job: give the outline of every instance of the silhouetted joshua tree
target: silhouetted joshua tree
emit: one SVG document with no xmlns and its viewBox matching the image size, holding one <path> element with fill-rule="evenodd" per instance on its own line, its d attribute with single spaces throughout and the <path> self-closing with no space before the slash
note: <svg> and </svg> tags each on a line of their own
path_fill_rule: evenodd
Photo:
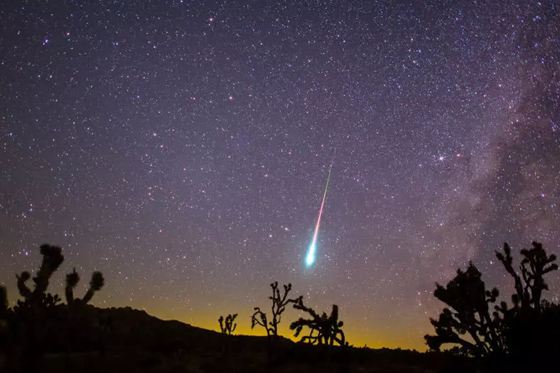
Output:
<svg viewBox="0 0 560 373">
<path fill-rule="evenodd" d="M 299 319 L 291 323 L 290 329 L 295 330 L 294 336 L 298 337 L 303 329 L 305 327 L 309 328 L 309 335 L 302 337 L 301 342 L 307 342 L 313 344 L 324 345 L 333 345 L 335 342 L 341 346 L 346 346 L 347 344 L 344 333 L 341 328 L 343 327 L 343 321 L 338 320 L 339 315 L 338 306 L 333 304 L 330 316 L 325 313 L 324 311 L 322 315 L 317 314 L 313 309 L 304 305 L 302 298 L 300 296 L 294 304 L 294 308 L 308 313 L 311 317 L 310 319 L 299 318 Z"/>
<path fill-rule="evenodd" d="M 68 305 L 81 304 L 87 304 L 92 298 L 95 293 L 101 289 L 104 285 L 104 278 L 101 272 L 97 271 L 93 272 L 89 285 L 89 289 L 88 290 L 82 299 L 74 298 L 73 292 L 75 287 L 79 283 L 80 279 L 79 275 L 74 268 L 72 272 L 66 275 L 66 279 L 65 294 Z"/>
<path fill-rule="evenodd" d="M 522 249 L 521 252 L 523 258 L 519 266 L 519 272 L 514 269 L 510 246 L 504 242 L 503 252 L 496 251 L 496 255 L 506 270 L 514 280 L 515 292 L 511 297 L 514 309 L 519 309 L 526 310 L 530 308 L 537 310 L 541 309 L 541 299 L 543 290 L 548 290 L 548 286 L 544 280 L 544 275 L 559 268 L 555 262 L 557 257 L 553 254 L 548 256 L 541 243 L 536 242 L 532 242 L 532 249 Z"/>
<path fill-rule="evenodd" d="M 462 351 L 469 355 L 482 356 L 504 349 L 498 328 L 499 324 L 491 317 L 490 307 L 499 294 L 497 289 L 486 290 L 485 285 L 481 278 L 481 274 L 474 264 L 470 263 L 466 271 L 458 270 L 456 276 L 444 287 L 437 283 L 434 296 L 449 306 L 444 309 L 438 319 L 430 319 L 436 331 L 436 336 L 425 336 L 426 342 L 431 349 L 438 350 L 442 344 L 450 344 L 459 345 Z"/>
<path fill-rule="evenodd" d="M 27 281 L 31 278 L 30 272 L 25 271 L 16 276 L 17 280 L 17 286 L 20 294 L 25 300 L 19 301 L 17 307 L 50 307 L 55 305 L 61 300 L 57 295 L 53 295 L 47 292 L 50 278 L 64 260 L 60 247 L 44 244 L 40 246 L 40 252 L 43 257 L 41 265 L 37 274 L 33 279 L 34 287 L 32 291 L 27 285 Z"/>
<path fill-rule="evenodd" d="M 60 247 L 45 244 L 40 247 L 40 252 L 43 258 L 39 269 L 33 280 L 34 285 L 32 288 L 27 284 L 32 275 L 26 271 L 16 275 L 18 290 L 22 298 L 11 311 L 11 319 L 9 323 L 13 323 L 13 352 L 9 355 L 15 364 L 20 364 L 22 371 L 37 372 L 39 360 L 54 333 L 60 333 L 61 323 L 64 319 L 63 309 L 58 305 L 60 298 L 56 295 L 51 294 L 47 291 L 51 277 L 64 260 Z M 79 275 L 74 271 L 67 276 L 66 296 L 70 306 L 75 303 L 85 304 L 89 302 L 96 291 L 102 288 L 105 280 L 100 272 L 93 273 L 89 289 L 82 299 L 76 300 L 73 296 L 73 290 L 79 281 Z M 70 324 L 64 324 L 64 328 L 68 328 Z"/>
<path fill-rule="evenodd" d="M 426 335 L 425 339 L 431 349 L 438 350 L 445 344 L 459 346 L 459 352 L 478 357 L 507 354 L 520 348 L 512 347 L 512 343 L 518 344 L 519 337 L 512 338 L 512 335 L 528 335 L 527 331 L 520 331 L 519 324 L 524 326 L 542 319 L 541 312 L 543 306 L 542 291 L 548 289 L 544 275 L 559 268 L 554 262 L 557 258 L 553 255 L 547 255 L 541 244 L 533 241 L 532 248 L 520 250 L 523 257 L 518 271 L 514 269 L 510 246 L 505 242 L 502 252 L 496 252 L 497 257 L 514 281 L 515 292 L 511 297 L 513 305 L 511 309 L 504 300 L 499 305 L 495 305 L 492 314 L 489 313 L 499 294 L 497 289 L 487 290 L 478 270 L 471 262 L 466 271 L 458 270 L 457 275 L 444 287 L 436 283 L 435 296 L 450 307 L 445 307 L 438 319 L 431 319 L 437 335 Z M 548 315 L 556 312 L 554 307 L 546 306 Z"/>
<path fill-rule="evenodd" d="M 237 318 L 238 314 L 228 314 L 225 318 L 221 315 L 218 320 L 222 334 L 232 335 L 235 330 L 237 325 L 235 322 L 236 316 Z"/>
<path fill-rule="evenodd" d="M 272 294 L 269 298 L 272 302 L 271 311 L 272 319 L 268 322 L 267 314 L 260 309 L 260 307 L 255 307 L 254 312 L 251 318 L 251 329 L 258 325 L 264 327 L 269 337 L 278 337 L 278 326 L 281 321 L 281 315 L 285 310 L 286 306 L 297 301 L 297 299 L 291 299 L 287 297 L 292 288 L 291 284 L 283 284 L 283 293 L 281 293 L 277 282 L 275 282 L 270 285 L 272 289 Z"/>
<path fill-rule="evenodd" d="M 54 327 L 53 323 L 60 298 L 47 292 L 50 279 L 53 274 L 59 267 L 64 259 L 60 247 L 45 244 L 40 246 L 40 252 L 43 257 L 39 270 L 33 280 L 34 286 L 32 290 L 27 284 L 32 275 L 26 271 L 16 275 L 18 291 L 23 299 L 18 301 L 13 310 L 13 316 L 11 322 L 15 331 L 13 343 L 13 353 L 9 354 L 15 365 L 20 364 L 22 372 L 33 372 L 38 371 L 39 360 L 48 344 L 49 333 Z"/>
</svg>

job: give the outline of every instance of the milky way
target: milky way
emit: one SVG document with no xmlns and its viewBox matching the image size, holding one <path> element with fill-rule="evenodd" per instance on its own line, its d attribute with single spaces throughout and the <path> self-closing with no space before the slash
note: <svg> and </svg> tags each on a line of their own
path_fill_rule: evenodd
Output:
<svg viewBox="0 0 560 373">
<path fill-rule="evenodd" d="M 37 246 L 44 241 L 62 246 L 67 259 L 52 286 L 60 291 L 64 273 L 74 267 L 85 275 L 96 269 L 104 271 L 107 286 L 94 301 L 99 306 L 134 306 L 163 318 L 174 318 L 215 330 L 219 313 L 240 313 L 240 332 L 249 333 L 249 314 L 254 305 L 265 304 L 270 281 L 290 282 L 309 304 L 323 310 L 337 302 L 350 342 L 359 345 L 423 348 L 423 335 L 431 329 L 428 320 L 441 306 L 431 296 L 436 281 L 442 282 L 472 259 L 492 285 L 508 284 L 493 254 L 506 239 L 516 250 L 536 239 L 560 254 L 560 3 L 556 1 L 468 2 L 300 1 L 198 2 L 200 1 L 0 2 L 0 283 L 7 284 L 12 303 L 16 297 L 14 272 L 38 266 Z M 331 157 L 336 147 L 336 168 L 330 182 L 328 214 L 324 215 L 318 244 L 322 249 L 311 274 L 302 265 Z M 551 297 L 560 295 L 558 277 L 553 278 Z"/>
</svg>

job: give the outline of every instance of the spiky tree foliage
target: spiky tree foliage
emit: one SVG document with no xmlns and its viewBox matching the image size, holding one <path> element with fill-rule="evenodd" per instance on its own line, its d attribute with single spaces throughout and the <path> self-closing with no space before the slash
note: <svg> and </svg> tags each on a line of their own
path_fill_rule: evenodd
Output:
<svg viewBox="0 0 560 373">
<path fill-rule="evenodd" d="M 93 273 L 90 282 L 88 290 L 82 299 L 76 298 L 74 296 L 74 289 L 80 281 L 80 277 L 74 268 L 71 273 L 67 274 L 66 279 L 65 293 L 67 302 L 69 305 L 76 304 L 85 304 L 89 303 L 96 292 L 100 290 L 104 285 L 104 279 L 102 273 L 97 271 Z"/>
<path fill-rule="evenodd" d="M 31 274 L 27 271 L 24 271 L 20 273 L 22 274 L 16 274 L 17 284 L 18 290 L 20 294 L 23 298 L 28 299 L 30 298 L 32 293 L 30 289 L 27 286 L 26 282 L 31 278 Z"/>
<path fill-rule="evenodd" d="M 237 325 L 235 322 L 235 320 L 238 315 L 239 314 L 228 314 L 225 318 L 221 315 L 218 320 L 220 327 L 221 331 L 223 334 L 232 335 L 235 330 Z"/>
<path fill-rule="evenodd" d="M 79 333 L 82 326 L 80 319 L 72 316 L 75 312 L 66 313 L 64 309 L 56 304 L 61 300 L 57 295 L 50 294 L 47 290 L 51 277 L 64 260 L 60 247 L 45 244 L 40 247 L 40 252 L 43 258 L 39 269 L 33 278 L 34 288 L 28 285 L 31 273 L 26 271 L 16 275 L 18 291 L 23 299 L 18 301 L 10 314 L 10 323 L 13 323 L 13 341 L 9 344 L 14 347 L 10 358 L 25 371 L 35 372 L 39 370 L 41 357 L 49 345 L 54 334 L 71 342 L 73 333 Z M 91 300 L 96 291 L 100 290 L 105 283 L 101 272 L 93 272 L 88 291 L 82 299 L 75 299 L 73 292 L 80 279 L 78 274 L 75 270 L 66 276 L 66 285 L 65 294 L 69 305 L 77 303 L 86 304 Z"/>
<path fill-rule="evenodd" d="M 271 330 L 268 325 L 268 322 L 266 313 L 262 312 L 260 308 L 261 307 L 256 307 L 255 306 L 253 315 L 251 317 L 251 328 L 253 329 L 256 325 L 263 327 L 266 331 L 268 338 L 271 334 Z"/>
<path fill-rule="evenodd" d="M 291 284 L 283 284 L 283 291 L 281 292 L 277 282 L 274 282 L 270 285 L 272 289 L 272 295 L 268 298 L 272 301 L 271 310 L 272 319 L 269 321 L 266 313 L 262 311 L 260 307 L 255 307 L 254 312 L 251 318 L 251 329 L 258 325 L 266 329 L 267 336 L 278 337 L 278 326 L 281 321 L 281 317 L 286 308 L 286 306 L 297 301 L 296 299 L 287 298 L 292 288 Z"/>
<path fill-rule="evenodd" d="M 80 276 L 79 275 L 74 268 L 72 272 L 67 274 L 66 276 L 65 297 L 66 295 L 67 304 L 69 305 L 74 303 L 74 296 L 73 292 L 75 287 L 76 287 L 80 280 Z"/>
<path fill-rule="evenodd" d="M 96 292 L 100 290 L 104 285 L 104 278 L 101 272 L 97 271 L 93 273 L 90 281 L 89 288 L 84 297 L 83 300 L 84 303 L 88 303 L 92 298 L 95 293 Z"/>
<path fill-rule="evenodd" d="M 28 286 L 28 282 L 32 275 L 26 271 L 16 275 L 17 281 L 17 287 L 22 299 L 17 301 L 12 313 L 10 323 L 14 332 L 11 344 L 13 351 L 9 355 L 14 364 L 21 366 L 21 371 L 38 371 L 40 358 L 48 345 L 48 338 L 56 327 L 55 323 L 58 313 L 57 305 L 60 301 L 59 296 L 51 294 L 47 291 L 51 277 L 64 260 L 60 247 L 46 244 L 39 246 L 42 257 L 41 265 L 33 278 L 33 287 Z"/>
<path fill-rule="evenodd" d="M 306 312 L 312 317 L 308 319 L 300 318 L 290 324 L 290 329 L 295 330 L 294 336 L 297 338 L 306 326 L 309 330 L 309 335 L 301 337 L 301 342 L 305 342 L 320 345 L 324 344 L 329 345 L 339 344 L 341 346 L 347 345 L 344 333 L 342 329 L 344 322 L 339 320 L 339 310 L 337 305 L 333 305 L 329 316 L 325 311 L 320 315 L 311 308 L 304 305 L 301 297 L 299 297 L 294 304 L 293 308 Z"/>
<path fill-rule="evenodd" d="M 503 347 L 498 324 L 494 320 L 490 314 L 491 306 L 499 294 L 497 289 L 486 290 L 485 283 L 481 278 L 481 274 L 474 264 L 470 263 L 466 271 L 458 270 L 456 276 L 444 287 L 437 283 L 434 296 L 449 306 L 444 309 L 438 319 L 430 319 L 437 334 L 433 336 L 429 335 L 424 338 L 431 349 L 439 350 L 442 344 L 451 344 L 460 346 L 461 350 L 467 354 L 475 356 L 484 356 L 494 351 L 501 351 Z"/>
<path fill-rule="evenodd" d="M 433 295 L 450 307 L 445 307 L 438 319 L 431 320 L 437 335 L 426 335 L 425 339 L 430 349 L 439 350 L 443 344 L 459 346 L 459 350 L 466 354 L 479 357 L 493 355 L 508 354 L 517 349 L 513 344 L 519 344 L 519 329 L 530 330 L 530 324 L 542 319 L 541 315 L 543 306 L 542 293 L 548 286 L 544 279 L 545 274 L 558 269 L 555 255 L 548 255 L 540 243 L 532 242 L 532 248 L 520 250 L 523 258 L 517 271 L 514 267 L 510 246 L 505 242 L 502 252 L 496 252 L 496 256 L 513 279 L 515 291 L 511 298 L 513 304 L 511 308 L 505 300 L 494 306 L 499 293 L 497 289 L 487 290 L 478 270 L 471 262 L 466 271 L 459 270 L 454 278 L 444 287 L 438 284 Z M 529 336 L 528 332 L 520 333 Z M 536 339 L 531 343 L 539 343 Z M 494 310 L 491 314 L 492 305 Z"/>
<path fill-rule="evenodd" d="M 57 270 L 64 260 L 60 247 L 43 244 L 40 248 L 40 252 L 43 257 L 39 270 L 33 279 L 34 287 L 32 291 L 27 285 L 27 281 L 31 278 L 30 272 L 25 271 L 16 276 L 17 280 L 17 286 L 21 296 L 25 299 L 23 302 L 19 301 L 17 306 L 32 305 L 52 306 L 57 304 L 60 300 L 59 296 L 47 293 L 47 290 L 51 276 Z"/>
<path fill-rule="evenodd" d="M 504 243 L 503 252 L 496 251 L 496 255 L 506 270 L 514 280 L 515 292 L 511 297 L 514 308 L 526 310 L 532 308 L 536 310 L 540 309 L 541 305 L 542 291 L 548 290 L 548 286 L 544 279 L 544 275 L 559 268 L 555 262 L 557 257 L 553 254 L 548 256 L 541 243 L 533 242 L 531 249 L 522 249 L 521 252 L 523 258 L 520 263 L 519 270 L 514 269 L 513 259 L 511 255 L 511 247 L 506 243 Z"/>
</svg>

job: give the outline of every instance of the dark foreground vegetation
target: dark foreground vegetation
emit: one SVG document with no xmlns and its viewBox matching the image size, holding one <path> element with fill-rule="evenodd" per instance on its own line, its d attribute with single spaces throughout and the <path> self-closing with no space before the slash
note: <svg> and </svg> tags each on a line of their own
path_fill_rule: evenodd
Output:
<svg viewBox="0 0 560 373">
<path fill-rule="evenodd" d="M 516 265 L 509 245 L 505 243 L 502 251 L 496 251 L 496 256 L 507 274 L 511 278 L 514 290 L 509 303 L 505 300 L 498 301 L 500 293 L 497 288 L 487 289 L 481 273 L 471 262 L 466 270 L 458 270 L 457 275 L 445 287 L 438 284 L 434 293 L 437 298 L 447 305 L 437 319 L 431 319 L 436 334 L 424 336 L 428 345 L 433 350 L 439 350 L 444 346 L 450 346 L 452 352 L 464 356 L 472 357 L 479 369 L 487 371 L 524 372 L 535 372 L 560 371 L 560 305 L 543 299 L 543 292 L 550 289 L 544 277 L 551 272 L 558 270 L 555 255 L 549 255 L 540 243 L 533 241 L 531 249 L 521 249 L 521 261 Z"/>
<path fill-rule="evenodd" d="M 176 321 L 162 321 L 143 312 L 129 308 L 100 309 L 88 304 L 96 293 L 104 287 L 104 277 L 99 271 L 92 274 L 87 292 L 80 298 L 73 293 L 81 278 L 75 270 L 66 275 L 65 302 L 57 296 L 48 292 L 49 281 L 64 259 L 60 247 L 41 245 L 42 262 L 33 279 L 28 271 L 16 275 L 18 290 L 21 298 L 12 309 L 8 306 L 6 289 L 0 286 L 0 372 L 307 372 L 534 372 L 557 371 L 557 358 L 560 352 L 560 306 L 543 299 L 543 292 L 549 289 L 544 276 L 557 269 L 556 256 L 547 254 L 542 245 L 534 242 L 532 248 L 521 251 L 522 259 L 516 267 L 508 244 L 496 255 L 515 284 L 511 302 L 499 301 L 498 289 L 487 289 L 481 274 L 472 263 L 445 286 L 437 285 L 434 295 L 447 305 L 438 318 L 432 321 L 436 333 L 425 337 L 431 351 L 425 353 L 403 350 L 356 348 L 349 345 L 342 330 L 343 322 L 339 320 L 339 306 L 333 305 L 330 312 L 318 313 L 304 303 L 302 296 L 291 297 L 291 284 L 279 286 L 277 282 L 271 284 L 270 306 L 266 308 L 256 307 L 251 318 L 252 326 L 265 328 L 267 337 L 235 336 L 237 313 L 218 317 L 221 333 L 195 327 Z M 286 307 L 292 307 L 306 316 L 291 322 L 290 327 L 301 340 L 298 344 L 279 335 L 278 327 Z"/>
</svg>

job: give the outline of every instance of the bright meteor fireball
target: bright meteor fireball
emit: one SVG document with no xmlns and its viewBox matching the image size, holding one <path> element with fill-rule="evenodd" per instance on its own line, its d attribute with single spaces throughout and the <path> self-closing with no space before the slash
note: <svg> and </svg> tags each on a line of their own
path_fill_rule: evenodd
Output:
<svg viewBox="0 0 560 373">
<path fill-rule="evenodd" d="M 311 243 L 308 248 L 307 253 L 305 257 L 305 263 L 306 267 L 310 267 L 314 264 L 316 256 L 317 242 L 318 235 L 322 216 L 326 199 L 332 168 L 332 163 L 331 163 L 328 174 L 320 208 Z"/>
</svg>

